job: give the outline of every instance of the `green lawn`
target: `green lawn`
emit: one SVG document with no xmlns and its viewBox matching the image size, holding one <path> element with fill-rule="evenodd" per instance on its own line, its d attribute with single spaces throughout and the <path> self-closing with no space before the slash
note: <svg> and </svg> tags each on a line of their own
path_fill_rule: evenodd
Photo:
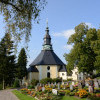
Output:
<svg viewBox="0 0 100 100">
<path fill-rule="evenodd" d="M 71 96 L 65 96 L 61 99 L 64 100 L 87 100 L 85 98 L 81 99 Z"/>
<path fill-rule="evenodd" d="M 11 91 L 20 99 L 18 100 L 37 100 L 35 99 L 34 98 L 27 95 L 25 95 L 21 93 L 20 92 L 20 91 L 15 90 Z M 85 98 L 81 99 L 71 96 L 63 96 L 61 100 L 87 100 Z"/>
<path fill-rule="evenodd" d="M 20 91 L 15 90 L 11 91 L 20 99 L 18 100 L 37 100 L 33 98 L 33 97 L 25 95 L 21 93 L 20 92 Z"/>
</svg>

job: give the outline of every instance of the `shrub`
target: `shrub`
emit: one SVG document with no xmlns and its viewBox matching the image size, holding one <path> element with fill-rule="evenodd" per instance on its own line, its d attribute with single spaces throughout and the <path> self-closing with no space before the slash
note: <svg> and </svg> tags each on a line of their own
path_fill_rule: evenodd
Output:
<svg viewBox="0 0 100 100">
<path fill-rule="evenodd" d="M 3 88 L 3 85 L 1 83 L 0 85 L 0 90 L 4 89 Z"/>
<path fill-rule="evenodd" d="M 64 90 L 60 90 L 59 92 L 58 90 L 59 95 L 63 96 L 64 94 L 65 96 L 65 91 Z"/>
<path fill-rule="evenodd" d="M 69 95 L 70 94 L 70 90 L 66 90 L 66 93 L 64 94 Z"/>
<path fill-rule="evenodd" d="M 72 81 L 74 79 L 70 78 L 68 79 L 66 80 L 68 81 Z"/>
<path fill-rule="evenodd" d="M 52 81 L 58 83 L 58 82 L 62 82 L 62 78 L 55 78 L 53 79 L 52 80 Z"/>
<path fill-rule="evenodd" d="M 29 84 L 28 89 L 30 89 L 34 88 L 31 84 L 30 86 Z"/>
<path fill-rule="evenodd" d="M 69 94 L 70 96 L 74 96 L 75 94 L 75 92 L 70 92 Z"/>
<path fill-rule="evenodd" d="M 33 88 L 37 85 L 37 84 L 39 81 L 35 79 L 34 78 L 31 82 L 32 89 Z"/>
<path fill-rule="evenodd" d="M 45 84 L 47 84 L 49 81 L 51 84 L 52 80 L 51 78 L 45 78 L 41 80 L 40 83 Z"/>
<path fill-rule="evenodd" d="M 88 100 L 100 100 L 100 97 L 96 97 L 96 95 L 94 94 L 91 95 L 91 93 L 88 97 Z"/>
<path fill-rule="evenodd" d="M 14 82 L 14 83 L 13 87 L 16 88 L 20 87 L 19 80 L 17 78 Z"/>
</svg>

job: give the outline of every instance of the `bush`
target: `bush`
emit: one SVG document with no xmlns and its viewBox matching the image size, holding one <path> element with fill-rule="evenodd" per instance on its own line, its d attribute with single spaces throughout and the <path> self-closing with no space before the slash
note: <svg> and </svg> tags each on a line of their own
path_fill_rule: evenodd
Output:
<svg viewBox="0 0 100 100">
<path fill-rule="evenodd" d="M 66 80 L 68 81 L 72 81 L 74 79 L 70 78 L 68 79 Z"/>
<path fill-rule="evenodd" d="M 49 81 L 50 83 L 53 82 L 51 78 L 45 78 L 41 80 L 40 83 L 43 84 L 47 84 Z"/>
<path fill-rule="evenodd" d="M 62 79 L 60 78 L 56 78 L 52 79 L 52 81 L 58 83 L 58 82 L 62 82 Z"/>
<path fill-rule="evenodd" d="M 70 92 L 69 94 L 70 96 L 74 96 L 75 94 L 75 92 Z"/>
<path fill-rule="evenodd" d="M 34 88 L 37 84 L 39 81 L 35 79 L 34 78 L 31 82 L 31 86 Z"/>
<path fill-rule="evenodd" d="M 16 88 L 20 87 L 19 80 L 17 78 L 14 82 L 14 83 L 13 87 Z"/>
<path fill-rule="evenodd" d="M 29 84 L 28 89 L 30 89 L 34 88 L 31 84 L 30 86 Z"/>
<path fill-rule="evenodd" d="M 66 90 L 66 93 L 64 94 L 69 95 L 70 94 L 70 90 Z"/>
<path fill-rule="evenodd" d="M 0 85 L 0 90 L 4 89 L 3 88 L 3 85 L 1 83 Z"/>
</svg>

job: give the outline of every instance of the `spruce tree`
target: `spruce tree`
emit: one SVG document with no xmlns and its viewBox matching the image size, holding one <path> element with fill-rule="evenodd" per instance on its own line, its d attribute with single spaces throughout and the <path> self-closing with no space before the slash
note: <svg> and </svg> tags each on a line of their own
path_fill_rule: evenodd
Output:
<svg viewBox="0 0 100 100">
<path fill-rule="evenodd" d="M 18 80 L 19 78 L 22 82 L 23 77 L 27 75 L 27 67 L 26 69 L 27 63 L 27 56 L 24 48 L 22 48 L 20 52 L 18 58 L 17 67 L 16 71 L 17 69 L 17 74 Z"/>
<path fill-rule="evenodd" d="M 10 34 L 6 33 L 4 37 L 4 39 L 3 37 L 0 43 L 0 73 L 1 79 L 3 83 L 3 90 L 4 88 L 4 83 L 6 87 L 6 85 L 11 85 L 13 82 L 15 74 L 15 55 L 13 53 L 14 45 L 13 44 L 13 40 L 12 42 Z"/>
</svg>

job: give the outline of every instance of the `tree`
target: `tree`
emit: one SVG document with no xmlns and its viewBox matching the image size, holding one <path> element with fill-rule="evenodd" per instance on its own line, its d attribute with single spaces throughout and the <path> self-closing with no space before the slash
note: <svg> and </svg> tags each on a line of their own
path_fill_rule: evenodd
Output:
<svg viewBox="0 0 100 100">
<path fill-rule="evenodd" d="M 68 44 L 73 44 L 73 48 L 70 52 L 69 54 L 65 54 L 65 58 L 68 63 L 67 66 L 67 68 L 69 72 L 70 74 L 70 72 L 74 67 L 74 66 L 77 61 L 77 66 L 79 70 L 79 72 L 86 72 L 90 74 L 94 73 L 93 72 L 93 70 L 97 69 L 95 65 L 95 63 L 97 55 L 95 52 L 95 49 L 92 49 L 96 47 L 92 45 L 96 43 L 95 42 L 97 39 L 97 30 L 93 28 L 88 29 L 88 26 L 83 23 L 82 23 L 80 24 L 79 25 L 75 27 L 75 33 L 72 35 L 71 36 L 68 41 Z"/>
<path fill-rule="evenodd" d="M 41 11 L 44 7 L 46 3 L 46 0 L 0 0 L 0 11 L 4 17 L 5 21 L 7 24 L 6 31 L 10 33 L 13 37 L 14 35 L 15 40 L 18 41 L 22 39 L 23 35 L 25 35 L 25 40 L 27 41 L 29 40 L 29 36 L 31 35 L 32 22 L 32 18 L 33 20 L 38 22 L 39 20 L 39 16 Z"/>
<path fill-rule="evenodd" d="M 26 69 L 27 61 L 27 56 L 24 48 L 22 48 L 20 52 L 18 58 L 17 67 L 16 71 L 17 69 L 17 75 L 18 79 L 22 80 L 25 75 L 26 77 L 27 73 L 27 67 Z"/>
<path fill-rule="evenodd" d="M 3 80 L 3 90 L 4 88 L 4 84 L 6 86 L 7 85 L 11 85 L 14 79 L 15 73 L 15 55 L 13 53 L 14 46 L 13 45 L 13 40 L 12 42 L 11 37 L 7 32 L 4 37 L 4 39 L 3 37 L 0 43 L 0 72 L 1 80 Z"/>
<path fill-rule="evenodd" d="M 100 72 L 100 28 L 99 30 L 98 28 L 97 33 L 96 39 L 97 37 L 96 41 L 92 41 L 91 43 L 91 47 L 92 47 L 96 55 L 95 59 L 96 59 L 94 63 L 96 69 L 99 74 Z"/>
</svg>

